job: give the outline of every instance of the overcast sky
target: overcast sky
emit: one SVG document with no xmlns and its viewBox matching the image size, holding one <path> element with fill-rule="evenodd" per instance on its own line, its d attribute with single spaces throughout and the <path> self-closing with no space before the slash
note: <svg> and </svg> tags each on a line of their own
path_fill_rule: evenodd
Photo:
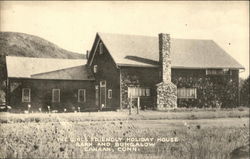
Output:
<svg viewBox="0 0 250 159">
<path fill-rule="evenodd" d="M 86 50 L 91 48 L 96 32 L 100 32 L 143 35 L 157 36 L 159 32 L 168 33 L 174 38 L 197 39 L 212 39 L 238 61 L 247 69 L 239 76 L 244 77 L 249 75 L 249 1 L 234 2 L 220 1 L 190 2 L 180 2 L 176 1 L 168 2 L 161 1 L 157 2 L 113 2 L 109 2 L 57 1 L 52 2 L 32 1 L 11 1 L 9 2 L 1 2 L 0 27 L 0 31 L 10 31 L 21 32 L 36 35 L 52 42 L 65 49 L 84 54 Z"/>
</svg>

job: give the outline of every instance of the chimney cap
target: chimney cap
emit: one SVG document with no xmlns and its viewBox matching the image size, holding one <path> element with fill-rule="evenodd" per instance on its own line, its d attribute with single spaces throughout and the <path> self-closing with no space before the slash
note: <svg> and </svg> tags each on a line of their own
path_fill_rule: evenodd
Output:
<svg viewBox="0 0 250 159">
<path fill-rule="evenodd" d="M 166 33 L 159 33 L 158 35 L 159 37 L 163 37 L 163 36 L 168 38 L 169 40 L 170 38 L 170 34 Z"/>
</svg>

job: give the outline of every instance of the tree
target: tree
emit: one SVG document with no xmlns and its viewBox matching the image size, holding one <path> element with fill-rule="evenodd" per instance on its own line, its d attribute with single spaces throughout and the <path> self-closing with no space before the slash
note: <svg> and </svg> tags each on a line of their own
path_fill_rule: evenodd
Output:
<svg viewBox="0 0 250 159">
<path fill-rule="evenodd" d="M 240 88 L 240 101 L 241 105 L 249 107 L 250 105 L 249 101 L 250 99 L 249 88 L 250 90 L 249 86 L 250 82 L 249 84 L 250 76 L 248 76 L 248 78 L 244 80 L 244 81 L 241 87 Z"/>
<path fill-rule="evenodd" d="M 5 98 L 6 82 L 6 70 L 5 59 L 5 55 L 0 55 L 0 104 L 4 102 L 5 102 Z"/>
</svg>

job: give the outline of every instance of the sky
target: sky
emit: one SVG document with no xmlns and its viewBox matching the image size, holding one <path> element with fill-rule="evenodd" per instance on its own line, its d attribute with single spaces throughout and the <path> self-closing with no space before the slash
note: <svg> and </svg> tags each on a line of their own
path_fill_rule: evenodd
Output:
<svg viewBox="0 0 250 159">
<path fill-rule="evenodd" d="M 245 70 L 241 70 L 240 76 L 245 79 L 249 74 L 249 1 L 237 1 L 239 2 L 230 1 L 161 1 L 156 2 L 150 1 L 139 1 L 135 2 L 123 1 L 118 2 L 112 1 L 89 1 L 87 2 L 81 1 L 0 1 L 0 31 L 6 31 L 21 32 L 36 35 L 50 41 L 63 48 L 72 51 L 80 53 L 84 53 L 88 50 L 90 50 L 97 32 L 158 36 L 159 33 L 169 33 L 172 38 L 195 39 L 212 39 L 227 52 L 245 67 Z"/>
</svg>

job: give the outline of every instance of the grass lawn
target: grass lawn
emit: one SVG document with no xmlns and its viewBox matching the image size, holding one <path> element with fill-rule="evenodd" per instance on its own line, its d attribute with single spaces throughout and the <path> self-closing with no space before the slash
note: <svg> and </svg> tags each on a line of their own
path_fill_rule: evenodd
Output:
<svg viewBox="0 0 250 159">
<path fill-rule="evenodd" d="M 127 158 L 132 159 L 137 158 L 141 159 L 148 158 L 193 159 L 221 159 L 230 157 L 230 152 L 238 147 L 248 144 L 249 134 L 249 123 L 248 112 L 244 111 L 224 111 L 170 112 L 143 111 L 137 116 L 134 111 L 132 115 L 128 115 L 128 112 L 107 112 L 85 113 L 42 114 L 15 114 L 5 113 L 0 115 L 1 120 L 0 139 L 0 158 Z M 122 139 L 116 142 L 110 141 L 99 141 L 102 139 L 109 139 L 111 138 Z M 149 142 L 141 141 L 135 141 L 130 139 L 153 139 Z M 128 146 L 120 145 L 115 145 L 116 143 L 121 144 L 133 144 Z"/>
<path fill-rule="evenodd" d="M 33 122 L 54 122 L 58 121 L 58 117 L 60 117 L 60 121 L 74 121 L 72 122 L 79 121 L 77 122 L 84 121 L 98 121 L 121 120 L 145 120 L 174 119 L 203 119 L 226 118 L 236 118 L 249 117 L 249 108 L 240 109 L 231 110 L 233 109 L 225 110 L 203 110 L 181 111 L 172 112 L 174 111 L 167 112 L 163 111 L 149 111 L 151 110 L 144 111 L 140 111 L 138 115 L 134 109 L 131 116 L 127 110 L 116 112 L 92 112 L 70 113 L 46 113 L 22 114 L 0 113 L 0 123 Z"/>
</svg>

